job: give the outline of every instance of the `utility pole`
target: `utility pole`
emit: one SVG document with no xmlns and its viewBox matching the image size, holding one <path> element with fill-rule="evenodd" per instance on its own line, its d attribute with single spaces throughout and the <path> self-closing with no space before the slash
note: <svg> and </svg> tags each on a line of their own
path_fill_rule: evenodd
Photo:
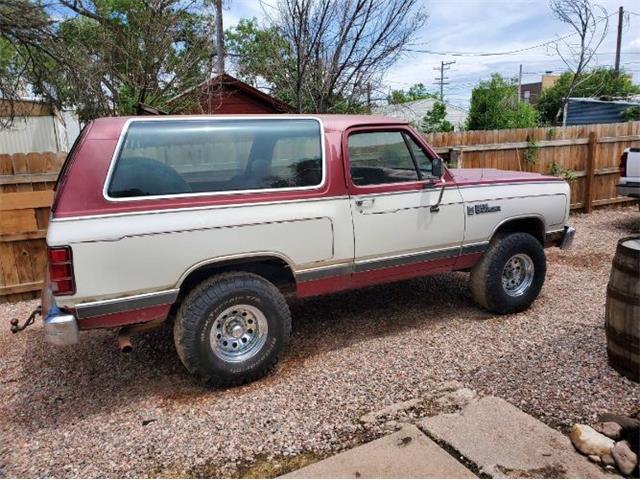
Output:
<svg viewBox="0 0 640 480">
<path fill-rule="evenodd" d="M 522 85 L 523 67 L 521 63 L 519 66 L 518 85 L 518 103 L 522 102 L 522 97 L 521 93 L 522 89 Z"/>
<path fill-rule="evenodd" d="M 214 0 L 216 11 L 216 75 L 222 75 L 225 70 L 224 47 L 223 15 L 222 14 L 222 0 Z"/>
<path fill-rule="evenodd" d="M 440 101 L 443 102 L 444 96 L 444 86 L 449 84 L 449 82 L 444 82 L 449 78 L 444 76 L 444 72 L 450 69 L 450 65 L 457 63 L 454 61 L 446 62 L 442 60 L 440 67 L 435 67 L 434 70 L 440 70 L 440 77 L 436 77 L 434 84 L 440 85 Z"/>
<path fill-rule="evenodd" d="M 620 5 L 618 13 L 618 23 L 617 38 L 615 60 L 615 71 L 618 75 L 620 68 L 620 55 L 622 35 L 622 29 L 624 10 Z"/>
</svg>

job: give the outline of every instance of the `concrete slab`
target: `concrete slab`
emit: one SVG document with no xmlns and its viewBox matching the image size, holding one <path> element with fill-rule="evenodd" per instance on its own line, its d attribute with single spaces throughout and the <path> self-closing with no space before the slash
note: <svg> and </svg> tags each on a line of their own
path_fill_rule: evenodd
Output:
<svg viewBox="0 0 640 480">
<path fill-rule="evenodd" d="M 474 474 L 456 460 L 413 425 L 407 425 L 397 432 L 290 473 L 280 478 L 477 478 Z"/>
<path fill-rule="evenodd" d="M 495 397 L 485 397 L 470 403 L 457 413 L 440 415 L 428 418 L 420 422 L 420 426 L 432 437 L 449 445 L 474 463 L 485 473 L 495 478 L 539 478 L 543 477 L 560 478 L 621 478 L 603 470 L 575 451 L 568 437 L 553 429 L 505 401 Z"/>
</svg>

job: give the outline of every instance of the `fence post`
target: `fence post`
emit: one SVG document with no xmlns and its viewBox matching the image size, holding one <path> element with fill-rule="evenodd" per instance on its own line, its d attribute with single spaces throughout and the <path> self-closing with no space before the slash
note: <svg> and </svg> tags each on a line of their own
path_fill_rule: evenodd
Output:
<svg viewBox="0 0 640 480">
<path fill-rule="evenodd" d="M 593 186 L 594 180 L 598 140 L 596 132 L 592 131 L 589 133 L 588 154 L 587 158 L 586 171 L 583 205 L 583 212 L 588 213 L 592 212 L 593 202 Z"/>
</svg>

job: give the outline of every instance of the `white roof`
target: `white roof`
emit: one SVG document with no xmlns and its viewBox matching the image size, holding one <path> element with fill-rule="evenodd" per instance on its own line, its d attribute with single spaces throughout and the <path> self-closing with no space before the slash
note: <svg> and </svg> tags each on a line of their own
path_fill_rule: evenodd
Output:
<svg viewBox="0 0 640 480">
<path fill-rule="evenodd" d="M 433 107 L 438 100 L 434 98 L 428 98 L 400 104 L 392 104 L 373 107 L 372 113 L 382 115 L 400 118 L 412 123 L 419 124 L 422 119 Z M 457 130 L 464 126 L 467 115 L 467 111 L 454 105 L 444 102 L 446 106 L 446 119 L 454 125 Z"/>
</svg>

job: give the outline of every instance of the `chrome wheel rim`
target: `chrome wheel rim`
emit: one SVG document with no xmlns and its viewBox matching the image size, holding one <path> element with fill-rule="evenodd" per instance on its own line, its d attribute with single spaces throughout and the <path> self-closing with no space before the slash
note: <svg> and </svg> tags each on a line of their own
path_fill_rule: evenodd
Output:
<svg viewBox="0 0 640 480">
<path fill-rule="evenodd" d="M 528 255 L 520 253 L 513 256 L 507 261 L 503 269 L 502 276 L 502 283 L 504 291 L 509 295 L 513 297 L 517 297 L 523 295 L 531 285 L 533 281 L 535 271 L 533 261 Z"/>
<path fill-rule="evenodd" d="M 215 355 L 227 362 L 240 362 L 248 360 L 257 354 L 265 344 L 268 332 L 268 323 L 264 314 L 260 309 L 251 305 L 239 304 L 227 308 L 216 317 L 210 332 L 210 344 Z"/>
</svg>

